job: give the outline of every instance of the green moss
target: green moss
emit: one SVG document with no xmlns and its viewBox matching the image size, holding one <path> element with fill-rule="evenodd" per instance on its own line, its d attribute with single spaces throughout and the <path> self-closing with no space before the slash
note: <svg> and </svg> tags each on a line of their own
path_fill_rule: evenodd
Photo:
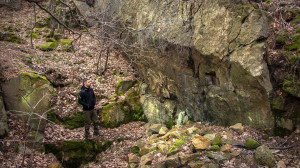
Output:
<svg viewBox="0 0 300 168">
<path fill-rule="evenodd" d="M 168 151 L 168 153 L 171 153 L 175 151 L 178 151 L 180 149 L 178 147 L 173 145 L 173 147 L 172 145 Z"/>
<path fill-rule="evenodd" d="M 101 84 L 102 79 L 100 76 L 98 79 L 99 84 L 100 82 Z"/>
<path fill-rule="evenodd" d="M 182 146 L 187 144 L 181 139 L 177 139 L 176 141 L 175 139 L 174 145 L 177 146 Z"/>
<path fill-rule="evenodd" d="M 279 96 L 275 98 L 272 100 L 271 106 L 273 110 L 280 110 L 280 111 L 284 110 L 284 106 L 285 100 L 282 96 Z"/>
<path fill-rule="evenodd" d="M 62 46 L 69 45 L 71 45 L 71 40 L 69 39 L 60 39 L 60 42 Z"/>
<path fill-rule="evenodd" d="M 140 150 L 141 149 L 137 146 L 133 146 L 131 149 L 131 153 L 136 154 L 138 155 Z"/>
<path fill-rule="evenodd" d="M 175 124 L 174 120 L 172 119 L 169 120 L 164 123 L 168 129 L 172 129 Z"/>
<path fill-rule="evenodd" d="M 111 74 L 116 75 L 120 75 L 120 71 L 115 71 Z"/>
<path fill-rule="evenodd" d="M 53 38 L 48 38 L 44 40 L 47 42 L 57 42 L 57 40 Z"/>
<path fill-rule="evenodd" d="M 70 117 L 64 119 L 62 123 L 66 128 L 70 129 L 74 129 L 79 128 L 84 126 L 84 113 L 76 113 Z"/>
<path fill-rule="evenodd" d="M 217 135 L 216 135 L 214 139 L 211 143 L 212 145 L 216 145 L 221 146 L 222 144 L 221 136 L 219 134 Z"/>
<path fill-rule="evenodd" d="M 3 30 L 6 31 L 12 32 L 15 31 L 15 28 L 14 28 L 10 26 L 6 27 L 4 27 Z"/>
<path fill-rule="evenodd" d="M 299 7 L 297 11 L 294 11 L 292 12 L 295 17 L 294 18 L 292 21 L 292 24 L 299 24 L 300 22 L 300 9 Z"/>
<path fill-rule="evenodd" d="M 205 151 L 203 152 L 207 155 L 210 155 L 211 153 L 207 151 Z"/>
<path fill-rule="evenodd" d="M 84 113 L 76 113 L 70 117 L 63 119 L 58 116 L 55 111 L 50 111 L 47 115 L 47 119 L 53 122 L 58 124 L 63 125 L 67 128 L 72 130 L 73 129 L 79 128 L 84 126 Z"/>
<path fill-rule="evenodd" d="M 220 151 L 220 147 L 218 145 L 214 145 L 212 146 L 211 146 L 210 150 L 217 152 Z"/>
<path fill-rule="evenodd" d="M 120 90 L 120 89 L 122 85 L 123 80 L 120 78 L 118 79 L 118 83 L 115 88 L 117 94 L 119 95 L 120 93 L 119 94 Z"/>
<path fill-rule="evenodd" d="M 255 149 L 261 145 L 256 141 L 252 139 L 248 139 L 245 144 L 245 146 L 249 149 Z"/>
<path fill-rule="evenodd" d="M 46 77 L 31 73 L 26 72 L 22 72 L 21 75 L 22 76 L 29 77 L 31 79 L 36 79 L 41 80 L 48 84 L 50 84 L 50 83 L 46 78 Z"/>
<path fill-rule="evenodd" d="M 125 99 L 125 101 L 123 102 L 112 103 L 105 106 L 101 112 L 103 116 L 103 121 L 104 119 L 103 126 L 106 127 L 111 128 L 121 125 L 119 124 L 124 124 L 133 121 L 147 121 L 144 114 L 143 115 L 143 110 L 142 106 L 139 101 L 139 96 L 137 91 L 133 91 L 129 92 Z M 123 113 L 125 118 L 121 121 L 115 121 L 114 117 L 115 113 Z"/>
<path fill-rule="evenodd" d="M 287 75 L 289 76 L 286 76 L 285 80 L 284 80 L 282 89 L 286 92 L 297 97 L 299 97 L 300 95 L 300 86 L 298 83 L 297 85 L 297 80 L 300 80 L 295 77 L 291 75 Z"/>
<path fill-rule="evenodd" d="M 92 161 L 96 158 L 96 155 L 103 151 L 107 149 L 111 146 L 112 142 L 108 141 L 105 141 L 104 146 L 102 141 L 95 141 L 86 140 L 82 141 L 64 141 L 57 144 L 45 144 L 46 153 L 53 153 L 58 159 L 58 160 L 62 161 L 62 165 L 65 167 L 72 167 L 76 168 L 82 166 L 80 165 L 85 164 Z"/>
<path fill-rule="evenodd" d="M 300 26 L 298 26 L 298 28 L 296 30 L 297 33 L 300 33 Z"/>
<path fill-rule="evenodd" d="M 290 63 L 293 65 L 297 64 L 298 63 L 300 59 L 300 55 L 296 56 L 297 55 L 293 55 L 288 58 Z"/>
<path fill-rule="evenodd" d="M 150 150 L 150 152 L 158 150 L 158 147 L 152 147 Z"/>
<path fill-rule="evenodd" d="M 292 40 L 290 45 L 285 46 L 285 49 L 291 51 L 295 51 L 300 52 L 300 34 L 297 34 L 293 36 Z"/>
<path fill-rule="evenodd" d="M 270 4 L 272 3 L 272 0 L 266 0 L 268 1 L 265 3 Z"/>
<path fill-rule="evenodd" d="M 43 51 L 48 51 L 55 50 L 58 46 L 58 42 L 56 41 L 54 42 L 49 42 L 45 44 L 37 45 L 36 46 L 37 48 Z"/>
<path fill-rule="evenodd" d="M 69 51 L 69 49 L 71 46 L 71 40 L 69 39 L 61 39 L 60 42 L 63 47 L 64 52 L 65 51 Z"/>
<path fill-rule="evenodd" d="M 9 33 L 9 38 L 6 40 L 4 41 L 6 41 L 14 43 L 21 44 L 23 43 L 23 40 L 15 34 L 13 33 Z"/>
<path fill-rule="evenodd" d="M 188 136 L 184 136 L 179 139 L 185 140 L 188 140 L 189 139 Z M 186 129 L 185 131 L 187 131 Z"/>
<path fill-rule="evenodd" d="M 276 37 L 276 44 L 277 46 L 281 46 L 285 45 L 287 40 L 288 40 L 289 36 L 289 34 L 287 33 L 283 33 L 285 34 L 277 34 Z"/>
<path fill-rule="evenodd" d="M 84 29 L 81 31 L 85 32 L 88 32 L 88 29 Z"/>
<path fill-rule="evenodd" d="M 51 33 L 50 33 L 43 35 L 43 37 L 50 38 L 51 37 Z"/>
</svg>

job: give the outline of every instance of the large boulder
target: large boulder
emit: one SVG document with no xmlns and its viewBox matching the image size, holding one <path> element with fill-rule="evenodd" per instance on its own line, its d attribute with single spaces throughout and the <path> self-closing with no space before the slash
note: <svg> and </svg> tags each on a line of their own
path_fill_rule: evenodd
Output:
<svg viewBox="0 0 300 168">
<path fill-rule="evenodd" d="M 185 111 L 190 118 L 195 121 L 207 120 L 215 123 L 230 126 L 238 122 L 258 128 L 272 128 L 274 124 L 274 118 L 270 108 L 269 96 L 272 89 L 269 77 L 269 72 L 264 57 L 268 32 L 268 21 L 264 13 L 251 7 L 244 5 L 242 0 L 230 0 L 226 2 L 222 0 L 206 1 L 159 1 L 137 0 L 129 1 L 107 0 L 95 0 L 95 11 L 105 12 L 107 21 L 114 18 L 118 18 L 117 26 L 112 29 L 107 27 L 111 37 L 119 38 L 132 46 L 138 46 L 139 49 L 120 48 L 129 53 L 126 55 L 134 61 L 135 66 L 148 84 L 151 91 L 160 97 L 159 101 L 146 96 L 144 108 L 150 109 L 147 118 L 161 123 L 171 117 L 163 105 L 166 100 L 174 101 L 178 109 Z M 130 27 L 130 31 L 126 31 L 125 27 Z M 84 6 L 80 10 L 84 11 Z"/>
<path fill-rule="evenodd" d="M 28 122 L 31 127 L 36 130 L 43 131 L 46 123 L 44 118 L 47 118 L 47 112 L 50 108 L 50 99 L 54 91 L 49 82 L 45 77 L 30 73 L 24 72 L 17 77 L 9 80 L 2 84 L 3 96 L 4 102 L 6 106 L 7 110 L 8 110 L 17 115 L 25 122 Z"/>
<path fill-rule="evenodd" d="M 259 164 L 270 167 L 274 167 L 276 163 L 276 160 L 274 156 L 269 148 L 263 145 L 259 147 L 258 147 L 255 152 L 255 158 L 258 162 Z"/>
<path fill-rule="evenodd" d="M 140 102 L 140 97 L 138 92 L 136 89 L 138 88 L 135 88 L 129 91 L 128 91 L 126 96 L 124 100 L 123 101 L 113 102 L 105 106 L 101 112 L 101 114 L 103 117 L 103 125 L 106 127 L 111 128 L 119 126 L 120 124 L 124 124 L 129 122 L 132 121 L 144 121 L 147 119 L 144 115 L 142 106 Z"/>
<path fill-rule="evenodd" d="M 8 133 L 7 117 L 3 101 L 2 96 L 0 96 L 0 138 L 5 137 Z"/>
</svg>

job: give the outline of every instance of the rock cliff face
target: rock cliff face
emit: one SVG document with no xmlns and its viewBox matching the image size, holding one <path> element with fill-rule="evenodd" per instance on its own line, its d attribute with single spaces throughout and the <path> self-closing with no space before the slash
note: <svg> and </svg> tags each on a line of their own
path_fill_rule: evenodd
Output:
<svg viewBox="0 0 300 168">
<path fill-rule="evenodd" d="M 267 65 L 264 59 L 265 51 L 265 43 L 268 33 L 268 21 L 264 13 L 244 5 L 242 0 L 219 0 L 209 1 L 205 0 L 185 1 L 174 1 L 166 0 L 162 1 L 144 0 L 121 1 L 117 0 L 97 0 L 95 4 L 95 12 L 104 12 L 109 16 L 114 16 L 118 21 L 119 32 L 111 31 L 111 35 L 118 35 L 126 44 L 140 47 L 133 52 L 126 52 L 136 54 L 127 54 L 128 58 L 135 61 L 135 65 L 148 84 L 151 92 L 161 97 L 160 102 L 172 101 L 174 105 L 172 114 L 170 118 L 183 111 L 194 121 L 210 121 L 222 125 L 230 125 L 239 122 L 258 128 L 272 128 L 274 124 L 274 118 L 270 108 L 269 95 L 272 90 Z M 127 29 L 121 30 L 125 27 L 130 27 L 130 31 Z M 144 99 L 149 101 L 155 102 L 151 99 Z M 150 107 L 149 102 L 144 103 Z"/>
</svg>

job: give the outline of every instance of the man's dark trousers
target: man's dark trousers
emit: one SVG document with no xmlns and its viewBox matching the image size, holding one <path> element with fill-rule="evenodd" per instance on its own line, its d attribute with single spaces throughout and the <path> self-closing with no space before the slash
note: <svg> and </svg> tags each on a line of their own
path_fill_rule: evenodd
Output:
<svg viewBox="0 0 300 168">
<path fill-rule="evenodd" d="M 83 111 L 85 116 L 85 136 L 88 137 L 89 135 L 89 130 L 91 123 L 93 123 L 94 129 L 94 135 L 99 135 L 99 122 L 97 114 L 97 112 L 94 108 L 93 110 L 85 110 Z"/>
</svg>

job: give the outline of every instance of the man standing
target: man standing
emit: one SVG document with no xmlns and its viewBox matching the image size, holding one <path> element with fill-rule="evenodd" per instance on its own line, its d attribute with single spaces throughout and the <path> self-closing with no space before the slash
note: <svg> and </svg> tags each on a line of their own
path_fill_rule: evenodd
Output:
<svg viewBox="0 0 300 168">
<path fill-rule="evenodd" d="M 86 78 L 84 78 L 83 81 L 83 85 L 79 94 L 79 98 L 78 101 L 82 106 L 83 104 L 83 111 L 85 115 L 85 137 L 86 139 L 90 139 L 91 138 L 90 135 L 89 130 L 91 123 L 92 122 L 93 122 L 94 128 L 94 134 L 95 136 L 100 135 L 99 132 L 98 123 L 99 123 L 98 119 L 97 112 L 94 108 L 96 101 L 95 95 L 93 90 L 91 87 L 91 83 L 90 79 Z"/>
</svg>

